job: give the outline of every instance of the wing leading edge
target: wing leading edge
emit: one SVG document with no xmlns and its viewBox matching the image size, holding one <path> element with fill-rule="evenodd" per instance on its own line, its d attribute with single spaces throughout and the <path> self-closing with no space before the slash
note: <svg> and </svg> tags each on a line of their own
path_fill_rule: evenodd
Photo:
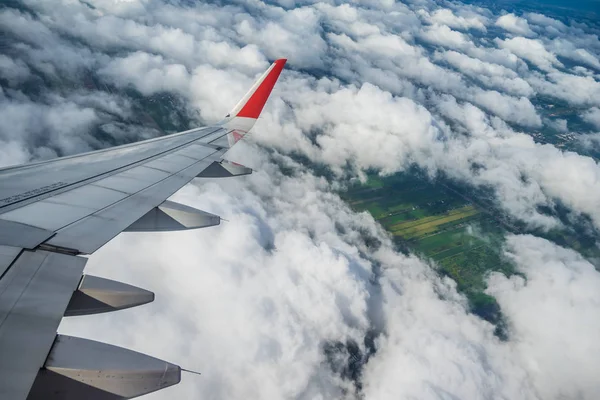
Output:
<svg viewBox="0 0 600 400">
<path fill-rule="evenodd" d="M 123 231 L 163 231 L 201 228 L 220 224 L 220 216 L 168 201 L 169 197 L 195 177 L 210 178 L 238 176 L 252 173 L 251 169 L 221 159 L 228 149 L 250 130 L 258 118 L 286 62 L 282 58 L 274 62 L 224 120 L 214 125 L 123 146 L 42 162 L 0 169 L 0 355 L 0 398 L 19 400 L 30 399 L 121 399 L 135 397 L 179 383 L 181 367 L 145 355 L 94 341 L 57 335 L 56 331 L 62 317 L 114 311 L 147 303 L 154 299 L 153 293 L 133 286 L 83 274 L 86 259 L 80 255 L 92 253 Z"/>
</svg>

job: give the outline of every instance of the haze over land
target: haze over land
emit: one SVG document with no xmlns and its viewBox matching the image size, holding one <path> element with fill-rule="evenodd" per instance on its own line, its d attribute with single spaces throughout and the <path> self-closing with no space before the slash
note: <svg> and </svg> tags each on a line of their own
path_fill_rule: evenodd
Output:
<svg viewBox="0 0 600 400">
<path fill-rule="evenodd" d="M 0 162 L 1 166 L 86 151 L 153 137 L 221 120 L 274 58 L 288 57 L 288 65 L 250 139 L 235 147 L 228 158 L 258 170 L 247 178 L 195 182 L 180 191 L 173 199 L 229 219 L 219 227 L 190 232 L 121 235 L 91 258 L 86 272 L 128 282 L 157 292 L 152 305 L 113 314 L 64 320 L 61 331 L 129 347 L 203 372 L 201 377 L 186 376 L 178 386 L 150 395 L 147 399 L 188 398 L 229 399 L 397 398 L 535 399 L 598 398 L 600 390 L 595 371 L 600 370 L 600 281 L 594 257 L 557 244 L 560 235 L 586 239 L 595 250 L 600 228 L 600 44 L 597 12 L 508 3 L 495 6 L 432 1 L 351 3 L 298 1 L 261 2 L 57 1 L 10 2 L 0 8 Z M 483 276 L 484 292 L 496 299 L 506 324 L 506 338 L 498 337 L 495 326 L 470 312 L 469 302 L 454 280 L 438 273 L 438 265 L 412 250 L 404 255 L 370 213 L 353 211 L 337 194 L 376 175 L 409 174 L 416 170 L 433 185 L 442 180 L 459 185 L 470 195 L 481 197 L 495 214 L 529 234 L 506 233 L 496 251 L 519 273 L 508 276 L 496 272 Z"/>
</svg>

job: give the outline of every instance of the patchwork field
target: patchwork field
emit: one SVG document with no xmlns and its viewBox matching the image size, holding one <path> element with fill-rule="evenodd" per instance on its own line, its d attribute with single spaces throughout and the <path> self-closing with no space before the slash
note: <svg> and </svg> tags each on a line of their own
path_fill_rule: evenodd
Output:
<svg viewBox="0 0 600 400">
<path fill-rule="evenodd" d="M 503 236 L 505 231 L 501 223 L 492 215 L 449 188 L 441 184 L 432 184 L 428 180 L 409 173 L 383 178 L 376 176 L 370 177 L 366 184 L 352 187 L 342 195 L 354 210 L 368 212 L 392 234 L 399 247 L 406 248 L 434 261 L 441 274 L 449 276 L 457 282 L 458 289 L 468 297 L 473 312 L 497 325 L 501 336 L 502 322 L 500 312 L 495 300 L 485 294 L 485 276 L 491 271 L 500 271 L 506 274 L 514 273 L 512 266 L 502 258 L 501 251 Z"/>
</svg>

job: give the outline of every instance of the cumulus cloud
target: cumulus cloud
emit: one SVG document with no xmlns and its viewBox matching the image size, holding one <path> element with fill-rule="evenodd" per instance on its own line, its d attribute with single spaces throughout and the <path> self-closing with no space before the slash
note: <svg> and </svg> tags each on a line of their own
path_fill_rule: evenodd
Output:
<svg viewBox="0 0 600 400">
<path fill-rule="evenodd" d="M 138 113 L 134 112 L 132 102 L 127 98 L 105 92 L 80 89 L 63 95 L 58 93 L 47 93 L 37 98 L 31 98 L 19 91 L 0 92 L 0 140 L 20 149 L 18 158 L 11 157 L 8 152 L 4 152 L 0 158 L 0 165 L 5 166 L 20 162 L 45 159 L 99 149 L 112 145 L 121 144 L 157 136 L 160 132 L 159 128 L 150 124 L 140 124 Z M 100 132 L 106 135 L 101 137 Z"/>
<path fill-rule="evenodd" d="M 596 129 L 600 129 L 600 108 L 594 107 L 595 108 L 591 108 L 582 114 L 582 118 L 587 122 L 595 126 Z"/>
<path fill-rule="evenodd" d="M 117 314 L 65 320 L 60 328 L 63 333 L 84 335 L 168 358 L 204 372 L 200 381 L 186 375 L 182 384 L 150 397 L 160 399 L 175 396 L 219 398 L 301 398 L 321 396 L 354 398 L 352 384 L 335 373 L 320 350 L 329 341 L 355 341 L 364 355 L 362 340 L 368 329 L 377 329 L 376 352 L 366 363 L 362 378 L 364 399 L 410 397 L 437 399 L 445 397 L 551 399 L 574 393 L 592 399 L 597 388 L 593 383 L 594 359 L 592 353 L 598 327 L 583 323 L 598 311 L 598 276 L 593 267 L 574 252 L 530 236 L 510 236 L 506 250 L 528 279 L 491 276 L 489 292 L 497 296 L 510 325 L 511 341 L 502 343 L 493 335 L 493 326 L 466 312 L 464 299 L 456 293 L 452 281 L 440 279 L 425 262 L 396 253 L 369 216 L 352 214 L 337 196 L 330 194 L 326 182 L 302 171 L 287 178 L 257 150 L 235 158 L 262 171 L 245 179 L 189 185 L 174 197 L 178 201 L 223 215 L 230 221 L 210 230 L 164 234 L 122 235 L 93 256 L 88 266 L 88 272 L 128 281 L 157 291 L 157 300 L 150 306 Z M 382 245 L 375 252 L 366 249 L 360 238 L 365 230 L 379 239 Z M 376 285 L 372 280 L 374 262 L 381 268 Z M 586 334 L 584 342 L 574 343 L 568 339 L 580 336 L 582 328 Z M 97 330 L 109 324 L 120 329 Z M 568 344 L 568 351 L 552 351 Z M 279 159 L 298 170 L 301 166 Z M 158 338 L 172 338 L 157 345 Z M 342 353 L 342 362 L 351 355 Z"/>
<path fill-rule="evenodd" d="M 11 53 L 20 53 L 22 60 L 50 79 L 67 79 L 80 76 L 83 68 L 93 68 L 100 59 L 106 58 L 84 46 L 74 44 L 62 39 L 59 34 L 31 15 L 26 13 L 16 11 L 9 8 L 5 8 L 0 11 L 0 28 L 7 38 L 14 38 L 7 47 Z"/>
<path fill-rule="evenodd" d="M 563 32 L 567 30 L 567 26 L 562 22 L 558 20 L 539 13 L 527 13 L 525 15 L 528 21 L 539 26 L 544 28 L 548 31 L 553 33 L 558 32 Z"/>
<path fill-rule="evenodd" d="M 466 46 L 469 42 L 468 38 L 463 34 L 450 28 L 446 25 L 442 25 L 434 24 L 423 32 L 421 36 L 424 40 L 430 43 L 451 48 L 461 48 Z"/>
<path fill-rule="evenodd" d="M 273 60 L 291 54 L 295 56 L 289 58 L 298 58 L 293 63 L 301 67 L 312 68 L 324 68 L 323 61 L 326 55 L 327 46 L 320 34 L 321 28 L 317 11 L 311 8 L 298 8 L 281 14 L 277 21 L 268 21 L 265 27 L 260 24 L 253 24 L 250 19 L 243 22 L 237 27 L 238 33 L 250 43 L 256 43 Z"/>
<path fill-rule="evenodd" d="M 9 86 L 13 86 L 23 82 L 25 80 L 30 76 L 30 72 L 28 66 L 20 60 L 14 60 L 4 55 L 0 54 L 0 77 L 5 79 L 7 81 Z"/>
<path fill-rule="evenodd" d="M 434 11 L 431 15 L 428 15 L 430 21 L 456 29 L 468 30 L 469 29 L 475 29 L 483 31 L 486 31 L 487 19 L 485 16 L 475 13 L 465 13 L 465 16 L 457 15 L 450 9 L 446 9 L 442 8 Z"/>
<path fill-rule="evenodd" d="M 35 148 L 30 147 L 28 151 L 37 153 L 36 158 L 50 158 L 59 155 L 72 154 L 93 149 L 90 142 L 96 141 L 89 135 L 80 135 L 80 132 L 89 132 L 93 126 L 99 122 L 99 118 L 94 109 L 78 107 L 75 103 L 67 101 L 52 105 L 36 103 L 29 101 L 18 102 L 4 99 L 0 103 L 0 136 L 3 140 L 11 142 L 24 142 L 30 145 L 36 142 Z M 0 160 L 3 165 L 10 164 L 11 156 L 6 160 Z M 28 156 L 24 162 L 32 156 Z"/>
<path fill-rule="evenodd" d="M 317 396 L 354 398 L 353 384 L 337 375 L 320 350 L 327 342 L 355 341 L 364 357 L 363 338 L 369 328 L 380 332 L 375 353 L 366 363 L 363 378 L 365 398 L 391 398 L 416 396 L 435 399 L 450 396 L 475 398 L 515 397 L 536 399 L 534 387 L 529 383 L 529 365 L 520 363 L 509 344 L 503 344 L 493 334 L 493 326 L 466 312 L 464 299 L 456 293 L 453 282 L 440 279 L 425 262 L 393 252 L 391 244 L 369 216 L 352 214 L 337 196 L 328 193 L 328 183 L 302 171 L 287 178 L 259 152 L 235 156 L 261 171 L 247 179 L 187 186 L 174 199 L 224 216 L 230 221 L 214 229 L 168 234 L 122 235 L 91 258 L 87 272 L 129 281 L 157 291 L 157 300 L 150 306 L 117 314 L 64 320 L 60 332 L 95 338 L 172 359 L 203 372 L 201 382 L 186 376 L 184 382 L 168 391 L 156 393 L 154 399 L 181 396 L 217 398 L 311 398 Z M 367 231 L 382 243 L 376 252 L 368 250 L 360 238 Z M 108 324 L 121 328 L 100 332 L 97 327 Z M 375 284 L 373 280 L 375 262 L 381 269 Z M 158 338 L 171 338 L 157 346 Z M 340 354 L 343 363 L 351 354 Z"/>
<path fill-rule="evenodd" d="M 557 71 L 547 74 L 546 76 L 536 75 L 530 77 L 529 82 L 540 93 L 548 96 L 566 101 L 572 105 L 581 106 L 600 106 L 600 81 L 596 80 L 593 76 L 578 76 Z"/>
<path fill-rule="evenodd" d="M 517 37 L 504 40 L 496 39 L 497 49 L 476 38 L 451 29 L 457 26 L 468 27 L 467 21 L 487 22 L 490 14 L 474 7 L 456 6 L 452 10 L 430 6 L 429 10 L 412 10 L 401 3 L 385 8 L 407 27 L 400 36 L 393 34 L 394 23 L 375 9 L 368 10 L 346 5 L 335 6 L 323 5 L 313 8 L 309 5 L 291 10 L 265 8 L 232 19 L 232 13 L 216 6 L 202 5 L 186 9 L 149 3 L 148 10 L 162 10 L 141 18 L 138 13 L 143 7 L 134 4 L 114 8 L 108 3 L 99 1 L 97 11 L 71 3 L 72 13 L 61 13 L 46 5 L 37 5 L 42 12 L 51 13 L 55 18 L 46 22 L 51 29 L 36 19 L 10 11 L 3 12 L 7 19 L 12 12 L 11 32 L 30 44 L 35 38 L 23 28 L 29 24 L 53 46 L 59 46 L 64 54 L 80 50 L 61 37 L 62 32 L 78 37 L 96 48 L 105 49 L 115 46 L 128 51 L 113 58 L 86 50 L 86 58 L 73 63 L 83 69 L 99 63 L 98 76 L 108 84 L 123 88 L 134 88 L 144 95 L 173 91 L 182 96 L 198 111 L 203 121 L 215 121 L 225 114 L 237 97 L 267 63 L 257 46 L 267 39 L 258 27 L 297 26 L 298 17 L 312 27 L 315 35 L 301 38 L 305 29 L 288 29 L 294 55 L 290 63 L 299 67 L 322 67 L 324 45 L 336 51 L 331 61 L 334 74 L 352 85 L 344 85 L 337 81 L 315 83 L 301 71 L 290 78 L 289 93 L 281 93 L 296 109 L 285 113 L 285 118 L 294 117 L 294 126 L 282 120 L 278 128 L 291 135 L 286 148 L 298 150 L 339 170 L 349 161 L 359 174 L 366 168 L 379 168 L 385 173 L 392 173 L 414 162 L 430 170 L 450 168 L 454 175 L 471 182 L 480 181 L 471 174 L 469 163 L 448 162 L 465 147 L 459 139 L 447 143 L 458 144 L 455 152 L 449 145 L 444 151 L 437 138 L 444 136 L 454 137 L 451 126 L 461 123 L 460 113 L 449 112 L 447 99 L 460 103 L 469 103 L 510 123 L 537 128 L 543 123 L 530 99 L 538 93 L 580 105 L 598 104 L 597 82 L 593 76 L 577 76 L 557 71 L 562 65 L 542 41 Z M 362 151 L 361 135 L 334 135 L 330 141 L 330 132 L 343 131 L 345 117 L 343 107 L 330 111 L 331 115 L 304 123 L 301 108 L 310 108 L 314 97 L 341 104 L 354 100 L 354 92 L 366 97 L 380 98 L 379 90 L 407 97 L 431 112 L 418 114 L 428 130 L 437 132 L 414 139 L 399 131 L 379 142 L 373 142 L 373 151 Z M 364 121 L 355 126 L 370 125 L 365 121 L 375 115 L 382 120 L 402 109 L 411 112 L 412 102 L 401 101 L 381 116 L 367 112 L 368 103 L 361 110 Z M 562 192 L 547 193 L 524 197 L 528 209 L 566 197 Z M 308 125 L 312 128 L 326 123 L 325 135 L 317 137 L 317 148 L 301 136 Z M 521 174 L 529 172 L 515 169 L 510 185 L 499 179 L 498 193 L 507 193 L 520 185 Z M 419 40 L 456 49 L 437 53 L 420 45 Z M 239 33 L 245 31 L 242 44 L 231 41 L 232 31 L 221 27 L 229 23 Z M 501 126 L 486 117 L 478 129 L 493 132 Z M 580 42 L 569 38 L 559 47 L 580 49 Z M 530 71 L 518 57 L 536 65 L 548 74 Z M 305 48 L 318 49 L 310 55 L 298 51 L 301 43 L 313 43 Z M 395 148 L 395 153 L 376 160 L 375 153 Z M 531 214 L 514 211 L 511 203 L 502 206 L 519 217 Z M 329 28 L 338 27 L 327 33 L 321 29 L 322 19 L 327 19 Z M 377 125 L 363 132 L 383 132 L 383 126 Z M 304 82 L 315 86 L 306 92 L 301 86 Z M 419 17 L 433 24 L 422 28 Z M 337 150 L 329 143 L 347 143 Z M 271 58 L 279 50 L 267 50 Z M 468 128 L 460 133 L 474 135 Z M 449 131 L 439 118 L 449 123 Z M 506 199 L 501 194 L 498 198 L 502 204 Z M 527 17 L 540 22 L 540 16 Z M 494 160 L 498 154 L 486 154 Z M 530 192 L 522 187 L 516 192 Z M 505 134 L 496 131 L 491 137 Z M 29 48 L 27 55 L 37 54 Z M 534 181 L 532 187 L 544 185 Z M 365 80 L 376 86 L 364 85 Z M 392 133 L 396 127 L 386 127 Z M 577 212 L 589 212 L 587 207 Z M 306 99 L 298 99 L 300 92 Z M 353 154 L 353 163 L 347 154 Z"/>
<path fill-rule="evenodd" d="M 448 298 L 444 301 L 435 300 L 434 292 L 441 296 L 448 296 L 447 290 L 440 282 L 436 288 L 425 276 L 411 275 L 419 269 L 416 259 L 412 264 L 405 262 L 400 269 L 398 255 L 386 254 L 385 258 L 391 265 L 387 267 L 381 290 L 385 328 L 385 333 L 378 341 L 378 351 L 365 368 L 365 398 L 372 399 L 418 398 L 429 399 L 454 398 L 535 398 L 534 392 L 526 380 L 526 373 L 522 367 L 511 361 L 509 354 L 502 355 L 503 351 L 509 353 L 492 334 L 490 326 L 471 316 L 465 314 L 460 304 Z"/>
<path fill-rule="evenodd" d="M 487 87 L 498 89 L 513 95 L 530 97 L 534 92 L 530 84 L 519 76 L 515 71 L 502 65 L 488 62 L 454 51 L 447 51 L 435 55 L 436 59 L 443 60 L 464 74 L 472 78 L 477 80 Z"/>
<path fill-rule="evenodd" d="M 600 324 L 596 316 L 600 307 L 600 276 L 594 266 L 574 251 L 557 246 L 545 240 L 531 236 L 510 236 L 507 241 L 507 254 L 524 274 L 526 278 L 515 276 L 509 279 L 495 273 L 490 279 L 489 293 L 495 296 L 508 317 L 513 335 L 513 345 L 523 364 L 528 366 L 530 378 L 535 385 L 540 397 L 545 399 L 562 398 L 576 398 L 589 399 L 599 397 L 600 389 L 594 373 L 600 366 L 598 358 L 589 358 L 587 354 L 597 354 L 600 350 L 597 338 L 600 333 Z"/>
<path fill-rule="evenodd" d="M 495 39 L 498 46 L 507 49 L 519 57 L 531 63 L 544 71 L 552 71 L 554 66 L 563 66 L 554 54 L 546 50 L 545 46 L 541 41 L 533 39 L 529 39 L 521 37 L 516 37 L 509 39 L 502 40 L 500 39 Z"/>
<path fill-rule="evenodd" d="M 190 75 L 185 66 L 178 64 L 167 62 L 162 56 L 149 54 L 144 52 L 136 52 L 125 57 L 113 59 L 108 64 L 98 71 L 102 77 L 116 86 L 127 87 L 131 85 L 141 92 L 142 94 L 147 96 L 159 92 L 168 91 L 181 92 L 185 93 L 189 87 Z"/>
<path fill-rule="evenodd" d="M 109 341 L 161 356 L 202 371 L 202 380 L 185 378 L 185 382 L 166 393 L 157 393 L 156 398 L 171 396 L 222 398 L 311 398 L 317 395 L 340 398 L 342 389 L 351 387 L 329 368 L 322 349 L 327 343 L 353 341 L 360 344 L 368 327 L 367 302 L 372 263 L 360 256 L 360 235 L 356 230 L 367 218 L 353 215 L 339 198 L 324 191 L 325 181 L 305 173 L 286 178 L 262 156 L 243 160 L 261 171 L 248 179 L 219 184 L 212 182 L 187 186 L 174 199 L 222 215 L 229 220 L 216 229 L 164 235 L 124 235 L 93 256 L 87 271 L 132 281 L 157 291 L 157 300 L 152 307 L 141 308 L 132 313 L 110 316 L 112 326 L 130 326 L 120 334 L 108 334 L 92 329 L 94 325 L 107 323 L 107 317 L 92 317 L 87 320 L 65 320 L 60 330 Z M 115 268 L 114 257 L 126 249 L 120 268 Z M 167 342 L 157 347 L 158 338 L 173 338 Z M 337 234 L 335 224 L 341 224 L 346 232 Z M 367 229 L 378 231 L 371 221 Z"/>
<path fill-rule="evenodd" d="M 544 99 L 564 101 L 567 107 L 586 107 L 581 117 L 594 125 L 599 104 L 598 77 L 572 68 L 597 68 L 597 39 L 583 25 L 569 26 L 540 14 L 494 16 L 493 11 L 462 4 L 371 2 L 366 5 L 321 3 L 167 4 L 156 1 L 119 2 L 95 0 L 88 4 L 27 1 L 30 14 L 6 8 L 0 12 L 0 29 L 12 39 L 0 59 L 0 78 L 9 83 L 0 93 L 0 164 L 78 152 L 161 133 L 156 122 L 137 128 L 150 117 L 139 110 L 141 102 L 166 94 L 182 102 L 169 110 L 185 114 L 174 126 L 218 121 L 273 58 L 288 56 L 289 64 L 251 138 L 270 152 L 242 143 L 231 157 L 260 171 L 248 178 L 222 182 L 199 181 L 177 193 L 174 199 L 228 218 L 219 228 L 168 234 L 121 235 L 90 259 L 88 272 L 133 283 L 158 292 L 155 304 L 110 315 L 65 320 L 60 330 L 130 347 L 204 372 L 202 377 L 149 397 L 297 398 L 521 398 L 598 397 L 589 374 L 580 368 L 598 369 L 593 354 L 569 343 L 574 355 L 565 358 L 557 349 L 572 336 L 593 347 L 587 337 L 597 337 L 596 326 L 581 323 L 594 313 L 597 273 L 577 254 L 531 237 L 509 237 L 506 252 L 528 280 L 492 275 L 489 292 L 496 296 L 511 328 L 506 343 L 493 336 L 494 327 L 467 312 L 466 300 L 456 292 L 454 282 L 438 277 L 433 264 L 395 252 L 388 237 L 367 214 L 354 214 L 332 191 L 345 182 L 329 182 L 277 152 L 298 154 L 328 167 L 336 176 L 363 175 L 370 169 L 387 175 L 417 165 L 433 176 L 441 172 L 468 185 L 493 189 L 498 208 L 531 226 L 552 230 L 562 223 L 539 210 L 559 203 L 575 215 L 585 214 L 600 228 L 600 166 L 591 158 L 535 141 L 529 134 L 558 124 L 544 117 Z M 357 356 L 363 392 L 341 371 Z M 558 330 L 544 337 L 542 329 L 553 319 L 578 325 L 578 331 Z M 333 359 L 323 350 L 330 344 L 355 342 L 359 356 L 341 347 Z M 555 315 L 536 295 L 557 290 Z M 368 358 L 364 337 L 375 333 L 375 353 Z M 539 310 L 539 327 L 529 326 L 534 307 Z M 37 91 L 26 93 L 22 85 L 35 79 Z M 586 280 L 585 296 L 577 297 L 575 287 Z M 98 127 L 112 140 L 87 134 Z M 497 38 L 494 20 L 510 37 Z M 366 246 L 364 236 L 375 238 L 379 246 Z M 581 306 L 581 314 L 571 315 L 570 303 Z"/>
<path fill-rule="evenodd" d="M 558 38 L 549 43 L 549 48 L 558 55 L 581 63 L 586 66 L 591 67 L 599 71 L 600 71 L 600 61 L 597 56 L 582 48 L 577 48 L 575 44 L 568 40 Z"/>
<path fill-rule="evenodd" d="M 559 190 L 548 192 L 545 184 L 538 182 L 524 165 L 489 152 L 478 155 L 486 164 L 507 162 L 521 166 L 509 172 L 510 179 L 484 179 L 473 175 L 470 165 L 475 159 L 455 156 L 472 145 L 471 140 L 451 140 L 442 145 L 439 137 L 475 136 L 482 145 L 490 139 L 474 132 L 471 126 L 501 137 L 515 132 L 484 116 L 481 124 L 463 124 L 461 111 L 451 111 L 449 104 L 469 103 L 508 122 L 528 127 L 540 127 L 543 122 L 529 98 L 538 93 L 580 104 L 594 105 L 597 101 L 594 77 L 576 76 L 554 70 L 561 66 L 554 55 L 546 50 L 542 42 L 520 37 L 498 41 L 502 49 L 489 48 L 454 30 L 460 51 L 431 52 L 414 41 L 441 30 L 451 30 L 439 21 L 420 31 L 419 14 L 398 3 L 390 9 L 409 27 L 404 35 L 394 35 L 375 23 L 376 12 L 345 5 L 335 7 L 322 5 L 314 9 L 302 8 L 290 11 L 290 19 L 306 14 L 309 23 L 315 25 L 321 18 L 329 18 L 332 26 L 347 29 L 342 33 L 317 34 L 315 48 L 321 48 L 324 43 L 337 51 L 332 65 L 335 75 L 354 84 L 346 85 L 338 81 L 315 81 L 301 72 L 295 73 L 280 93 L 293 108 L 285 111 L 270 138 L 274 143 L 285 142 L 282 148 L 301 152 L 340 171 L 349 163 L 360 175 L 364 169 L 377 168 L 386 174 L 401 170 L 411 163 L 417 163 L 435 174 L 435 169 L 451 171 L 454 176 L 469 182 L 494 183 L 502 207 L 512 214 L 536 225 L 550 226 L 552 220 L 533 211 L 540 204 L 551 206 L 555 196 L 562 201 L 570 196 Z M 156 25 L 148 25 L 136 16 L 134 7 L 111 18 L 128 18 L 136 28 L 148 31 L 147 42 L 166 43 L 171 32 L 193 36 L 194 47 L 211 37 L 221 39 L 222 47 L 208 46 L 203 59 L 218 66 L 202 63 L 193 67 L 197 55 L 155 47 L 135 42 L 121 42 L 117 45 L 132 47 L 130 54 L 103 61 L 98 73 L 106 82 L 121 87 L 132 87 L 147 95 L 163 91 L 172 91 L 184 96 L 205 121 L 216 121 L 225 114 L 260 70 L 253 68 L 267 65 L 253 44 L 236 44 L 228 41 L 230 31 L 215 32 L 218 22 L 227 21 L 232 16 L 216 6 L 203 5 L 183 12 L 170 6 L 152 18 Z M 411 132 L 434 132 L 424 135 L 408 135 L 400 122 L 394 125 L 374 124 L 369 120 L 385 121 L 391 115 L 404 115 L 412 113 L 413 104 L 422 105 L 425 111 L 416 114 L 420 120 L 412 125 L 425 127 Z M 238 26 L 254 26 L 268 18 L 281 21 L 287 18 L 285 10 L 260 10 L 236 19 Z M 104 16 L 93 15 L 81 22 L 87 29 L 68 31 L 93 44 L 101 43 L 91 26 L 104 23 Z M 356 115 L 363 119 L 348 127 L 347 105 L 357 97 L 365 98 L 364 106 Z M 370 106 L 387 96 L 386 91 L 413 99 L 409 101 L 391 99 L 392 107 L 385 106 L 386 113 L 370 111 Z M 247 51 L 238 64 L 230 63 L 224 71 L 219 48 L 226 49 L 226 54 Z M 545 75 L 531 71 L 513 53 L 555 71 Z M 302 135 L 305 131 L 325 126 L 324 132 L 316 137 L 316 147 Z M 329 115 L 305 114 L 303 109 L 311 109 L 322 102 Z M 451 15 L 473 15 L 476 9 L 455 8 Z M 530 193 L 516 202 L 508 199 L 511 192 Z M 312 58 L 298 53 L 298 67 L 305 61 L 317 66 Z M 444 19 L 451 14 L 434 9 L 427 13 Z M 458 136 L 444 123 L 463 125 Z M 358 133 L 347 135 L 334 133 L 363 126 Z M 188 15 L 199 16 L 208 28 L 193 22 Z M 249 74 L 240 72 L 239 65 L 252 66 Z M 522 182 L 522 173 L 535 179 L 529 184 Z M 137 50 L 140 46 L 162 53 L 154 54 Z M 363 149 L 366 136 L 373 148 Z M 587 213 L 593 208 L 587 207 L 575 211 Z M 255 41 L 255 36 L 249 34 L 245 39 Z M 488 90 L 472 84 L 473 79 Z M 111 11 L 104 2 L 99 7 Z M 579 86 L 578 92 L 567 88 Z M 535 146 L 527 151 L 537 153 Z M 365 79 L 375 85 L 364 84 Z"/>
<path fill-rule="evenodd" d="M 511 33 L 522 36 L 526 36 L 528 37 L 535 36 L 535 33 L 530 28 L 527 20 L 523 18 L 519 17 L 512 13 L 511 13 L 500 16 L 496 21 L 495 25 L 500 27 Z"/>
<path fill-rule="evenodd" d="M 364 355 L 363 337 L 372 325 L 383 331 L 376 355 L 367 362 L 364 381 L 366 398 L 381 398 L 380 393 L 388 392 L 437 398 L 442 392 L 471 397 L 492 396 L 495 390 L 515 395 L 514 387 L 527 386 L 521 366 L 504 371 L 500 354 L 486 353 L 502 346 L 493 335 L 493 327 L 466 312 L 464 299 L 457 295 L 452 282 L 438 278 L 429 266 L 416 258 L 399 255 L 369 216 L 352 214 L 338 197 L 327 192 L 328 183 L 307 173 L 287 177 L 256 151 L 245 163 L 262 171 L 244 180 L 188 186 L 175 196 L 176 200 L 226 216 L 229 222 L 216 229 L 165 235 L 123 235 L 96 254 L 88 266 L 88 272 L 112 276 L 159 290 L 154 305 L 118 315 L 65 320 L 61 327 L 62 332 L 81 334 L 165 356 L 203 371 L 201 383 L 190 379 L 166 393 L 157 393 L 156 398 L 176 395 L 215 398 L 310 398 L 322 396 L 342 398 L 345 389 L 347 398 L 355 398 L 351 383 L 342 379 L 328 366 L 321 349 L 329 341 L 355 341 Z M 381 241 L 382 247 L 374 253 L 365 248 L 360 231 L 366 231 Z M 110 318 L 112 326 L 124 327 L 107 334 L 92 327 L 107 323 Z M 391 380 L 393 372 L 410 366 L 402 380 Z M 375 262 L 384 268 L 376 285 L 373 280 Z M 156 336 L 179 338 L 156 347 Z M 161 323 L 158 329 L 152 329 L 158 319 Z M 113 262 L 118 253 L 121 263 Z"/>
</svg>

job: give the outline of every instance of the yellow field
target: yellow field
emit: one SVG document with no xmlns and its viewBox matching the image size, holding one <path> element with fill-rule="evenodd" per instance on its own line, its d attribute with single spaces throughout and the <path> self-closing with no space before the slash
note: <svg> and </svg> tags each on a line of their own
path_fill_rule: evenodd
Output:
<svg viewBox="0 0 600 400">
<path fill-rule="evenodd" d="M 452 210 L 442 215 L 426 217 L 417 220 L 404 222 L 394 225 L 389 228 L 393 234 L 408 239 L 424 235 L 435 232 L 441 225 L 475 215 L 480 212 L 471 205 L 470 205 Z"/>
<path fill-rule="evenodd" d="M 376 197 L 358 200 L 350 201 L 348 201 L 348 204 L 352 207 L 364 204 L 368 204 L 377 200 L 381 199 L 384 196 L 376 196 Z"/>
</svg>

